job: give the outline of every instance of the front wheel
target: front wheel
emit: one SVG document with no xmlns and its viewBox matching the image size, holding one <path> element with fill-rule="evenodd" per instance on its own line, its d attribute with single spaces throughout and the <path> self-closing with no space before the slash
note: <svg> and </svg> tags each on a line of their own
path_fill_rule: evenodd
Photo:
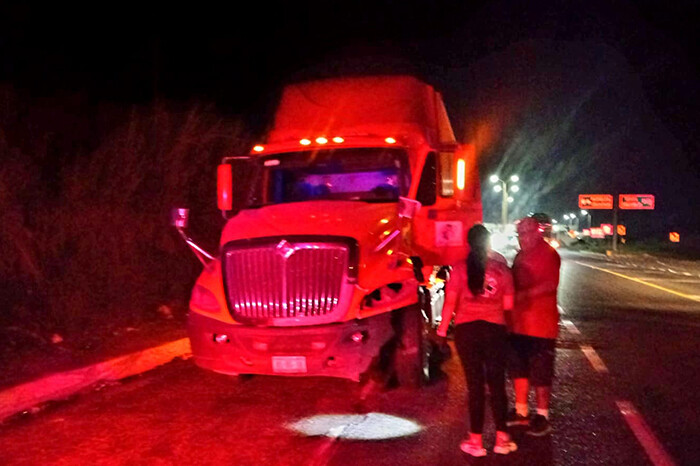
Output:
<svg viewBox="0 0 700 466">
<path fill-rule="evenodd" d="M 396 349 L 395 364 L 397 381 L 401 386 L 414 387 L 419 387 L 427 384 L 430 379 L 430 354 L 431 346 L 427 337 L 426 322 L 419 306 L 415 305 L 399 311 L 398 320 L 398 344 Z"/>
</svg>

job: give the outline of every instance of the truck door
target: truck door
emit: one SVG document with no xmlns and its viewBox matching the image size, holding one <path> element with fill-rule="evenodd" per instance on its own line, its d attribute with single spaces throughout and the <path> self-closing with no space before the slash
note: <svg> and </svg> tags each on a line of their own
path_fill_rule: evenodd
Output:
<svg viewBox="0 0 700 466">
<path fill-rule="evenodd" d="M 473 146 L 459 146 L 450 150 L 429 152 L 426 156 L 415 198 L 421 203 L 421 208 L 412 220 L 412 243 L 414 250 L 421 258 L 426 265 L 447 265 L 466 258 L 467 251 L 466 242 L 466 233 L 471 226 L 482 221 L 480 187 L 477 164 Z"/>
</svg>

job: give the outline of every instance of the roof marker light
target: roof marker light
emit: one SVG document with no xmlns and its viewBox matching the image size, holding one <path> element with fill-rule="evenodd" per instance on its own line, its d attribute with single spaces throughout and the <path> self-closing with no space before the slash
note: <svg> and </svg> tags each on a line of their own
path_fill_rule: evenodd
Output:
<svg viewBox="0 0 700 466">
<path fill-rule="evenodd" d="M 385 142 L 389 144 L 395 144 L 397 140 L 391 137 L 387 137 L 386 139 L 385 137 Z"/>
<path fill-rule="evenodd" d="M 328 141 L 328 139 L 324 137 L 319 137 L 314 141 L 319 144 L 326 144 Z"/>
<path fill-rule="evenodd" d="M 265 148 L 261 145 L 256 145 L 253 147 L 253 151 L 258 152 L 262 152 L 264 149 Z"/>
<path fill-rule="evenodd" d="M 308 139 L 304 138 L 299 141 L 301 145 L 302 145 L 306 146 L 311 144 L 311 141 Z"/>
<path fill-rule="evenodd" d="M 335 143 L 343 143 L 344 141 L 345 140 L 341 137 L 338 136 L 334 137 L 333 137 L 332 141 Z"/>
</svg>

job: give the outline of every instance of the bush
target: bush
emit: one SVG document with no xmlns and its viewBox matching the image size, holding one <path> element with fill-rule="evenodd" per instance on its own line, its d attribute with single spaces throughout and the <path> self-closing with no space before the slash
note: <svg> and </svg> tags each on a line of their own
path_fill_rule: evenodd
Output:
<svg viewBox="0 0 700 466">
<path fill-rule="evenodd" d="M 238 153 L 245 146 L 239 121 L 222 119 L 209 109 L 195 104 L 184 111 L 155 104 L 149 108 L 133 110 L 124 126 L 116 130 L 91 153 L 83 157 L 76 157 L 64 166 L 54 163 L 59 181 L 57 191 L 42 190 L 37 168 L 28 157 L 11 149 L 0 137 L 0 154 L 5 161 L 0 168 L 0 207 L 4 213 L 0 265 L 2 276 L 2 296 L 12 303 L 11 310 L 2 317 L 2 325 L 22 325 L 35 331 L 77 333 L 85 327 L 120 322 L 131 322 L 154 315 L 158 304 L 176 302 L 183 311 L 191 285 L 201 269 L 167 221 L 170 207 L 187 204 L 199 218 L 194 218 L 195 234 L 207 247 L 215 248 L 222 221 L 216 209 L 215 192 L 215 167 L 222 156 Z"/>
</svg>

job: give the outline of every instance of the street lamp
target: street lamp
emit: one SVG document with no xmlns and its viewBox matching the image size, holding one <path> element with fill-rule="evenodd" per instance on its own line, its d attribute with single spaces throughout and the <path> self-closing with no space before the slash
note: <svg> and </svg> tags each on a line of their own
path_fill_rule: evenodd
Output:
<svg viewBox="0 0 700 466">
<path fill-rule="evenodd" d="M 587 210 L 583 209 L 580 212 L 582 215 L 587 217 L 587 223 L 589 230 L 591 227 L 591 216 L 589 212 Z"/>
<path fill-rule="evenodd" d="M 508 222 L 508 203 L 512 203 L 515 199 L 509 193 L 514 193 L 519 191 L 519 187 L 516 185 L 509 186 L 509 182 L 514 183 L 519 182 L 519 178 L 516 174 L 511 176 L 508 181 L 502 180 L 499 176 L 494 174 L 489 179 L 492 184 L 495 184 L 494 191 L 498 193 L 502 193 L 501 213 L 502 215 L 502 227 L 504 231 Z"/>
<path fill-rule="evenodd" d="M 572 229 L 577 230 L 579 229 L 579 220 L 578 216 L 574 213 L 570 213 L 569 216 L 571 218 L 572 222 Z M 575 227 L 574 224 L 574 219 L 575 221 Z"/>
</svg>

